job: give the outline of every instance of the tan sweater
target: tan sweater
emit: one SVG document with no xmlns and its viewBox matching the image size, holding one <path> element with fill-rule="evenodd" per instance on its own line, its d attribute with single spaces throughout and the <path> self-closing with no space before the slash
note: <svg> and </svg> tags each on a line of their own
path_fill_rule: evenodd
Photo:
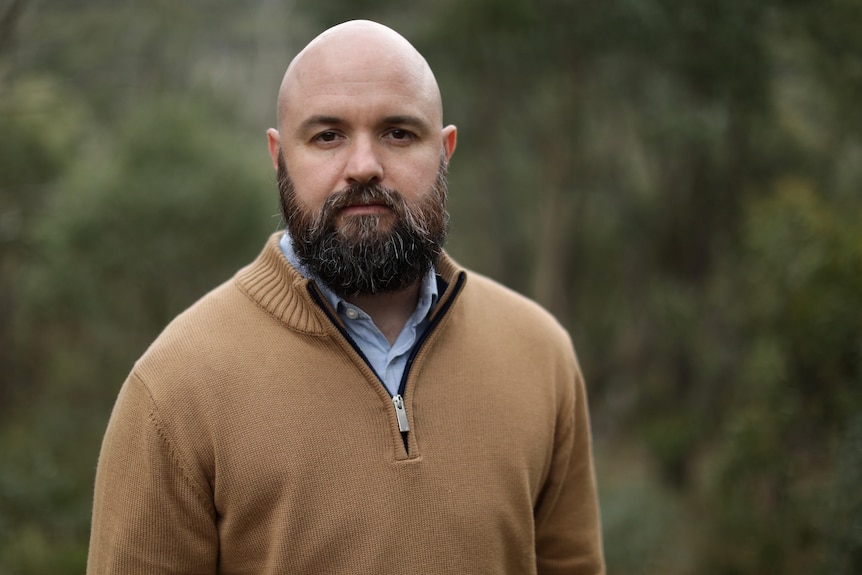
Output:
<svg viewBox="0 0 862 575">
<path fill-rule="evenodd" d="M 430 332 L 410 369 L 403 400 L 410 428 L 405 449 L 392 400 L 381 383 L 311 294 L 316 291 L 285 261 L 274 234 L 258 258 L 173 321 L 138 362 L 120 392 L 104 440 L 97 472 L 88 573 L 193 574 L 595 574 L 604 570 L 586 398 L 582 378 L 567 334 L 550 315 L 528 300 L 479 275 L 463 272 L 445 257 L 437 271 L 449 283 L 434 311 Z"/>
</svg>

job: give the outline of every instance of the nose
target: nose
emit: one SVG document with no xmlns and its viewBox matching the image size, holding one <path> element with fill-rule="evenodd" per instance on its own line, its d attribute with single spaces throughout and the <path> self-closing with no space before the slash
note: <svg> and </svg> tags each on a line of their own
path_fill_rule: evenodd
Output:
<svg viewBox="0 0 862 575">
<path fill-rule="evenodd" d="M 354 139 L 349 150 L 350 155 L 345 168 L 345 178 L 348 184 L 357 184 L 376 183 L 383 179 L 383 167 L 379 155 L 379 151 L 375 149 L 375 143 L 372 137 L 361 136 Z"/>
</svg>

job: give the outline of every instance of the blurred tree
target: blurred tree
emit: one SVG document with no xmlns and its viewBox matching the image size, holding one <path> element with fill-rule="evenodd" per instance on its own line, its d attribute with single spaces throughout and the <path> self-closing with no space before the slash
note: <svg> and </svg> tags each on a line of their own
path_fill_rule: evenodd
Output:
<svg viewBox="0 0 862 575">
<path fill-rule="evenodd" d="M 26 404 L 21 400 L 0 431 L 0 556 L 11 573 L 81 572 L 86 551 L 90 509 L 89 496 L 98 446 L 114 398 L 134 359 L 169 320 L 207 290 L 230 277 L 237 268 L 255 256 L 267 234 L 279 225 L 274 178 L 265 159 L 255 162 L 246 153 L 253 148 L 211 120 L 223 113 L 200 98 L 191 105 L 172 100 L 141 107 L 121 128 L 95 136 L 81 154 L 31 233 L 30 261 L 20 291 L 15 323 L 25 361 L 30 365 Z"/>
<path fill-rule="evenodd" d="M 458 260 L 541 300 L 571 329 L 590 383 L 611 573 L 859 572 L 860 568 L 860 401 L 859 218 L 862 207 L 862 147 L 858 101 L 862 95 L 862 35 L 855 33 L 862 5 L 854 0 L 799 1 L 565 0 L 417 0 L 409 9 L 388 0 L 298 2 L 199 0 L 182 3 L 92 0 L 10 1 L 0 4 L 0 299 L 0 393 L 14 385 L 23 394 L 0 396 L 6 415 L 0 427 L 0 573 L 80 572 L 86 539 L 90 484 L 98 442 L 119 382 L 153 335 L 176 313 L 254 254 L 264 234 L 277 226 L 275 193 L 261 133 L 273 121 L 274 95 L 289 56 L 321 29 L 352 17 L 376 18 L 405 33 L 429 59 L 444 92 L 447 121 L 459 125 L 459 148 L 451 167 L 452 252 Z"/>
<path fill-rule="evenodd" d="M 28 0 L 11 0 L 10 2 L 0 5 L 0 54 L 7 47 L 11 39 L 16 25 L 20 19 Z"/>
<path fill-rule="evenodd" d="M 744 246 L 738 266 L 738 307 L 731 312 L 741 341 L 736 380 L 726 382 L 731 398 L 715 456 L 716 474 L 708 497 L 712 537 L 703 558 L 703 572 L 720 573 L 756 572 L 857 573 L 862 566 L 862 538 L 854 527 L 862 523 L 862 501 L 856 487 L 847 489 L 848 481 L 861 473 L 858 443 L 862 395 L 862 231 L 859 227 L 862 205 L 831 205 L 806 180 L 779 180 L 772 196 L 752 203 L 746 221 Z"/>
<path fill-rule="evenodd" d="M 27 233 L 35 223 L 51 190 L 72 159 L 71 142 L 80 135 L 85 115 L 73 93 L 61 98 L 53 78 L 33 76 L 21 80 L 12 87 L 0 91 L 0 366 L 0 412 L 11 403 L 13 389 L 25 368 L 19 357 L 22 352 L 14 318 L 22 290 L 21 279 L 33 248 Z"/>
<path fill-rule="evenodd" d="M 59 350 L 71 350 L 81 344 L 84 333 L 91 351 L 105 352 L 100 369 L 115 363 L 109 359 L 118 354 L 119 364 L 128 367 L 131 360 L 173 316 L 256 254 L 267 231 L 276 229 L 279 221 L 274 179 L 262 154 L 259 161 L 250 160 L 253 146 L 237 142 L 234 135 L 211 120 L 223 113 L 199 100 L 189 104 L 171 99 L 138 109 L 122 128 L 91 143 L 85 157 L 74 166 L 36 230 L 39 262 L 29 278 L 25 313 L 29 324 L 40 324 L 40 341 Z M 105 381 L 114 390 L 118 382 Z"/>
</svg>

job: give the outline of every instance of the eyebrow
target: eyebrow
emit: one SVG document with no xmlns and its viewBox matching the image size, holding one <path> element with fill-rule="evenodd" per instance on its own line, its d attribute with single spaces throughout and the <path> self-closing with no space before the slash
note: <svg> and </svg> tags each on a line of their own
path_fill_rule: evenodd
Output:
<svg viewBox="0 0 862 575">
<path fill-rule="evenodd" d="M 430 125 L 422 119 L 418 117 L 410 115 L 395 115 L 384 118 L 382 123 L 394 125 L 411 127 L 417 130 L 424 131 L 430 131 Z"/>
<path fill-rule="evenodd" d="M 416 116 L 410 115 L 394 115 L 385 117 L 381 120 L 380 124 L 410 127 L 418 131 L 430 132 L 431 128 L 428 122 Z M 301 122 L 297 131 L 302 133 L 321 126 L 338 126 L 343 125 L 347 122 L 342 118 L 336 116 L 322 115 L 313 115 Z"/>
<path fill-rule="evenodd" d="M 319 115 L 315 115 L 306 119 L 300 123 L 298 130 L 300 133 L 305 132 L 319 126 L 334 125 L 341 125 L 345 123 L 343 119 L 333 116 Z"/>
</svg>

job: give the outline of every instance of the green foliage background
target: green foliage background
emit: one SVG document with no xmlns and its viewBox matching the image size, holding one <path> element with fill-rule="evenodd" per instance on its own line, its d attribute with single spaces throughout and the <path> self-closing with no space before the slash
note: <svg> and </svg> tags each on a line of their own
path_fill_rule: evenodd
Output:
<svg viewBox="0 0 862 575">
<path fill-rule="evenodd" d="M 459 146 L 450 170 L 453 231 L 448 250 L 461 262 L 541 301 L 570 328 L 590 389 L 609 572 L 617 574 L 862 573 L 862 216 L 862 34 L 862 4 L 855 0 L 604 0 L 418 0 L 408 7 L 390 0 L 248 1 L 0 0 L 0 575 L 82 573 L 86 559 L 92 486 L 99 444 L 114 398 L 132 363 L 170 318 L 252 258 L 281 219 L 263 131 L 274 122 L 275 90 L 292 55 L 323 28 L 356 16 L 375 19 L 399 29 L 428 57 L 444 93 L 447 120 L 459 126 Z"/>
</svg>

